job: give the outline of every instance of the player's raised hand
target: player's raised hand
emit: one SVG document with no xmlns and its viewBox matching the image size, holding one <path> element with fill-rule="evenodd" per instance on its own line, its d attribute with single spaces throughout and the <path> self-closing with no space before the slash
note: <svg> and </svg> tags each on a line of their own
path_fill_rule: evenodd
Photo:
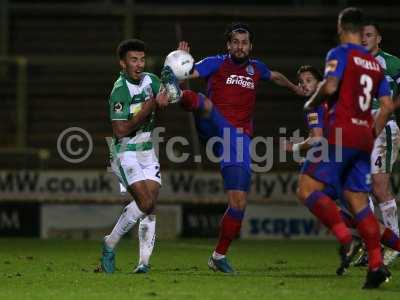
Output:
<svg viewBox="0 0 400 300">
<path fill-rule="evenodd" d="M 180 41 L 177 49 L 180 50 L 182 50 L 190 53 L 190 46 L 188 42 L 184 41 Z"/>
<path fill-rule="evenodd" d="M 161 88 L 161 89 L 157 95 L 155 101 L 156 99 L 157 106 L 160 108 L 165 108 L 169 103 L 169 97 L 167 92 L 165 88 Z"/>
</svg>

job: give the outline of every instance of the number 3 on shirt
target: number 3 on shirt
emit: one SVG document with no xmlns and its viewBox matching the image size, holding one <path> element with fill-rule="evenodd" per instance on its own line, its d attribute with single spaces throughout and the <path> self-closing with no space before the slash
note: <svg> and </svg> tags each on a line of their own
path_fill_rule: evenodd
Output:
<svg viewBox="0 0 400 300">
<path fill-rule="evenodd" d="M 360 78 L 360 83 L 363 88 L 363 95 L 359 95 L 359 104 L 362 111 L 366 111 L 369 109 L 371 100 L 371 92 L 373 87 L 373 83 L 372 79 L 369 75 L 363 74 L 362 74 Z"/>
</svg>

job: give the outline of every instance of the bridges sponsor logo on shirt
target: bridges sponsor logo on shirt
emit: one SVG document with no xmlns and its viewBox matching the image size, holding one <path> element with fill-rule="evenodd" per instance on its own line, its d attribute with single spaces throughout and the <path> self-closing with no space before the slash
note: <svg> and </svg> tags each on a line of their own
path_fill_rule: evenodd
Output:
<svg viewBox="0 0 400 300">
<path fill-rule="evenodd" d="M 236 75 L 231 75 L 227 78 L 226 83 L 228 85 L 238 85 L 244 88 L 253 89 L 255 88 L 254 82 L 252 78 L 251 77 Z"/>
</svg>

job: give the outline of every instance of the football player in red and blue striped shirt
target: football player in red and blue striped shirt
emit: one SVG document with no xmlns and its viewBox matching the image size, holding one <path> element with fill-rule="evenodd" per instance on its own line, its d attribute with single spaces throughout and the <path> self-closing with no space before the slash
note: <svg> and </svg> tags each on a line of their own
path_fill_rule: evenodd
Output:
<svg viewBox="0 0 400 300">
<path fill-rule="evenodd" d="M 328 97 L 328 112 L 326 129 L 329 146 L 328 151 L 328 159 L 317 162 L 306 160 L 299 181 L 299 190 L 298 195 L 301 200 L 319 220 L 331 230 L 342 246 L 342 259 L 344 264 L 351 251 L 352 239 L 351 234 L 340 214 L 328 190 L 334 191 L 338 195 L 342 195 L 348 203 L 357 223 L 357 229 L 367 248 L 369 259 L 369 268 L 366 281 L 363 288 L 376 288 L 390 276 L 390 272 L 383 266 L 380 244 L 380 235 L 378 222 L 368 205 L 368 194 L 370 190 L 370 155 L 374 138 L 383 128 L 393 109 L 388 83 L 380 66 L 376 61 L 361 44 L 364 19 L 363 13 L 358 8 L 347 8 L 339 14 L 338 22 L 339 46 L 329 51 L 326 60 L 325 79 L 311 98 L 305 105 L 305 110 L 310 110 L 316 107 Z M 371 115 L 371 101 L 374 96 L 380 99 L 381 109 L 374 124 Z"/>
<path fill-rule="evenodd" d="M 240 23 L 230 24 L 226 32 L 226 38 L 227 54 L 208 57 L 196 63 L 190 78 L 204 78 L 207 83 L 207 91 L 206 96 L 186 89 L 182 92 L 181 103 L 185 110 L 194 112 L 197 129 L 201 139 L 205 143 L 212 138 L 216 137 L 228 141 L 225 145 L 215 144 L 214 152 L 217 157 L 221 157 L 220 168 L 228 198 L 228 207 L 221 221 L 219 239 L 216 247 L 209 261 L 209 267 L 215 271 L 232 273 L 233 269 L 225 257 L 232 240 L 239 234 L 251 183 L 251 171 L 250 145 L 253 132 L 253 117 L 257 88 L 261 81 L 271 81 L 300 95 L 304 95 L 300 88 L 288 80 L 285 76 L 278 72 L 272 71 L 260 60 L 250 58 L 254 40 L 254 35 L 248 25 Z M 170 82 L 168 70 L 164 69 L 162 75 L 162 82 Z M 180 50 L 189 51 L 188 43 L 182 41 L 179 46 Z"/>
</svg>

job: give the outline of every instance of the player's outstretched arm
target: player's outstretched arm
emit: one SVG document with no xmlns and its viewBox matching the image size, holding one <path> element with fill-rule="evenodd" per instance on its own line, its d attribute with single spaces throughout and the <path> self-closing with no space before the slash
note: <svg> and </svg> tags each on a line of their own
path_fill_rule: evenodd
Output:
<svg viewBox="0 0 400 300">
<path fill-rule="evenodd" d="M 385 126 L 390 116 L 394 110 L 395 107 L 392 100 L 390 96 L 383 96 L 379 98 L 380 106 L 380 108 L 375 120 L 374 128 L 375 132 L 375 136 L 378 136 Z"/>
<path fill-rule="evenodd" d="M 190 46 L 188 42 L 184 41 L 180 41 L 178 45 L 178 50 L 182 50 L 190 53 Z M 188 79 L 192 79 L 199 78 L 200 76 L 200 75 L 197 70 L 196 71 L 193 67 L 192 73 L 189 75 Z"/>
<path fill-rule="evenodd" d="M 323 129 L 321 128 L 311 128 L 309 137 L 302 142 L 297 143 L 287 142 L 285 144 L 285 150 L 289 152 L 306 151 L 313 147 L 314 145 L 318 143 L 323 136 Z"/>
<path fill-rule="evenodd" d="M 270 79 L 276 84 L 280 86 L 288 88 L 290 90 L 296 94 L 303 97 L 305 96 L 304 92 L 302 91 L 300 87 L 294 84 L 285 76 L 281 73 L 276 71 L 271 71 L 271 75 Z"/>
<path fill-rule="evenodd" d="M 305 112 L 313 109 L 322 103 L 322 102 L 327 99 L 325 98 L 331 96 L 337 91 L 338 87 L 339 81 L 337 77 L 329 76 L 326 79 L 321 82 L 317 88 L 316 92 L 312 95 L 310 99 L 305 103 L 304 108 Z"/>
<path fill-rule="evenodd" d="M 116 120 L 112 121 L 112 127 L 114 135 L 118 138 L 122 138 L 128 136 L 132 132 L 138 129 L 139 127 L 153 111 L 157 106 L 155 97 L 151 99 L 146 101 L 142 104 L 140 109 L 131 119 L 127 120 Z"/>
</svg>

